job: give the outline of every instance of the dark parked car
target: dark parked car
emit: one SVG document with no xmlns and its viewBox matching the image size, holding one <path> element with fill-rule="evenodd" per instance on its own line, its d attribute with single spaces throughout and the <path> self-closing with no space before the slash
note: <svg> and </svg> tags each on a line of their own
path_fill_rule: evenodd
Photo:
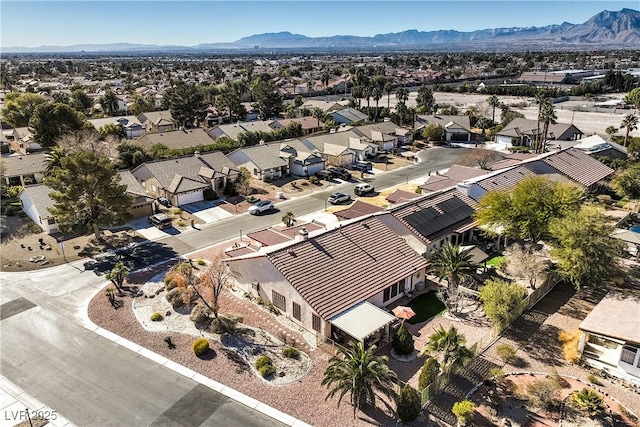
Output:
<svg viewBox="0 0 640 427">
<path fill-rule="evenodd" d="M 335 168 L 330 168 L 329 170 L 333 175 L 334 176 L 348 181 L 352 179 L 352 176 L 347 169 L 340 167 L 333 167 Z"/>
<path fill-rule="evenodd" d="M 157 199 L 160 204 L 166 207 L 170 207 L 170 202 L 164 197 L 160 197 Z"/>
<path fill-rule="evenodd" d="M 364 172 L 368 172 L 372 171 L 373 167 L 371 162 L 356 162 L 352 165 L 352 169 Z"/>
<path fill-rule="evenodd" d="M 330 171 L 326 170 L 321 170 L 317 172 L 316 171 L 315 176 L 320 179 L 330 180 L 333 178 L 333 174 Z"/>
</svg>

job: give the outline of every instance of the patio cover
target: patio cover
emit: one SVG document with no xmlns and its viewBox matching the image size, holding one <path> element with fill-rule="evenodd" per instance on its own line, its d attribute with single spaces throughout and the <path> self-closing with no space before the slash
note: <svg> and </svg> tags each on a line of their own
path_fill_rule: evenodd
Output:
<svg viewBox="0 0 640 427">
<path fill-rule="evenodd" d="M 391 314 L 386 312 L 367 301 L 363 301 L 334 316 L 329 319 L 330 323 L 359 341 L 362 341 L 380 329 L 395 321 L 396 317 Z"/>
<path fill-rule="evenodd" d="M 633 244 L 640 245 L 640 233 L 635 232 L 630 230 L 622 229 L 615 229 L 610 236 L 617 239 Z"/>
<path fill-rule="evenodd" d="M 475 245 L 469 246 L 461 246 L 459 251 L 470 250 L 469 253 L 471 256 L 471 262 L 475 264 L 479 264 L 483 262 L 489 258 L 487 254 Z"/>
</svg>

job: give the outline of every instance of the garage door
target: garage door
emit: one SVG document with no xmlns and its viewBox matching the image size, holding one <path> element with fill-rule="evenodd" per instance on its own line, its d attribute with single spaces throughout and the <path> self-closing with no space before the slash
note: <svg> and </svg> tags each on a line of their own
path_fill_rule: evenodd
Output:
<svg viewBox="0 0 640 427">
<path fill-rule="evenodd" d="M 203 190 L 197 190 L 199 191 L 188 193 L 182 194 L 178 196 L 178 204 L 179 206 L 187 204 L 201 201 L 204 199 L 203 194 Z"/>
<path fill-rule="evenodd" d="M 316 163 L 318 164 L 313 164 L 308 166 L 308 175 L 311 176 L 315 174 L 317 172 L 324 169 L 324 163 Z"/>
<path fill-rule="evenodd" d="M 383 145 L 383 150 L 388 151 L 392 150 L 392 149 L 394 145 L 393 141 L 388 141 L 390 142 L 385 142 Z"/>
</svg>

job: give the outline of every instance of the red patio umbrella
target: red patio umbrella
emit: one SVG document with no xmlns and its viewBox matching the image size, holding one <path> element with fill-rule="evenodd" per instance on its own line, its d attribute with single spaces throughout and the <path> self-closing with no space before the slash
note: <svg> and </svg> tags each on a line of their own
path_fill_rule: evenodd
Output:
<svg viewBox="0 0 640 427">
<path fill-rule="evenodd" d="M 409 319 L 414 316 L 416 314 L 412 308 L 405 306 L 398 306 L 391 310 L 392 311 L 396 317 L 404 319 Z"/>
</svg>

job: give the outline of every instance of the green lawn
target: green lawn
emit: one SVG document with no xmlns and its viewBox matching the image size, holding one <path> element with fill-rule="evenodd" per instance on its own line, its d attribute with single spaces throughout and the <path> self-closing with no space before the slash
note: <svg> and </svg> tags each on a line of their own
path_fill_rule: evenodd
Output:
<svg viewBox="0 0 640 427">
<path fill-rule="evenodd" d="M 486 264 L 488 266 L 498 267 L 500 264 L 505 258 L 505 256 L 499 253 L 493 253 L 489 259 L 487 259 Z"/>
<path fill-rule="evenodd" d="M 445 310 L 445 306 L 436 296 L 435 291 L 431 291 L 429 292 L 418 296 L 412 300 L 409 304 L 416 314 L 416 315 L 407 321 L 411 324 L 414 324 L 422 322 L 441 313 Z"/>
</svg>

